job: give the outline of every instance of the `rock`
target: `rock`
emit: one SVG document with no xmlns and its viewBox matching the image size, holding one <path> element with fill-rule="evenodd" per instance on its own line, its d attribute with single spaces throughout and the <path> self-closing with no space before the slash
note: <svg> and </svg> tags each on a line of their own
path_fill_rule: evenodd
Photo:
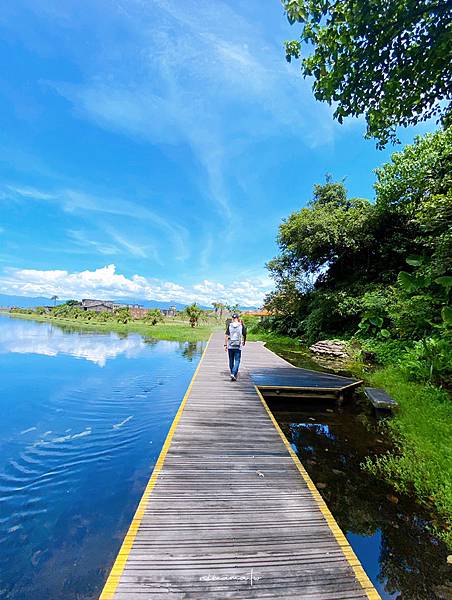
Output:
<svg viewBox="0 0 452 600">
<path fill-rule="evenodd" d="M 317 490 L 318 489 L 325 489 L 327 486 L 327 484 L 322 482 L 320 482 L 316 483 Z"/>
<path fill-rule="evenodd" d="M 447 564 L 452 564 L 452 554 L 450 555 L 448 555 L 447 558 Z"/>
<path fill-rule="evenodd" d="M 386 497 L 391 503 L 396 504 L 399 502 L 399 498 L 391 494 L 388 494 Z"/>
<path fill-rule="evenodd" d="M 348 358 L 349 356 L 346 343 L 341 341 L 328 340 L 324 340 L 316 343 L 310 347 L 311 353 L 338 358 Z"/>
<path fill-rule="evenodd" d="M 342 471 L 338 469 L 332 469 L 332 472 L 336 475 L 343 475 L 346 474 Z"/>
</svg>

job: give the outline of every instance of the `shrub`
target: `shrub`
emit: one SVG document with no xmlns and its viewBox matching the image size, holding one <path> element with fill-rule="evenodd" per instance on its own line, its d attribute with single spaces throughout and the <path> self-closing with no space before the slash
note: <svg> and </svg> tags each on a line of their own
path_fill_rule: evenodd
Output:
<svg viewBox="0 0 452 600">
<path fill-rule="evenodd" d="M 446 388 L 447 389 L 452 389 L 452 345 L 449 337 L 439 338 L 430 337 L 425 339 L 415 342 L 411 348 L 406 351 L 404 355 L 399 361 L 400 368 L 407 378 L 414 381 L 420 381 L 429 382 Z"/>
<path fill-rule="evenodd" d="M 156 309 L 152 309 L 154 310 L 149 310 L 146 314 L 144 318 L 145 322 L 146 322 L 152 325 L 156 325 L 158 323 L 163 321 L 163 316 L 160 310 Z"/>
<path fill-rule="evenodd" d="M 392 365 L 397 364 L 399 360 L 403 357 L 406 352 L 407 346 L 406 342 L 398 340 L 380 340 L 373 338 L 359 339 L 362 350 L 374 353 L 375 355 L 375 362 L 383 366 Z"/>
</svg>

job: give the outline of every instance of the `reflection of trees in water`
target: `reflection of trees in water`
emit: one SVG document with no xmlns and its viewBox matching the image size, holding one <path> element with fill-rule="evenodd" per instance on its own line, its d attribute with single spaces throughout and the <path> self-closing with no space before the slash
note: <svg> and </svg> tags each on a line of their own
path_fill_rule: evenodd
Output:
<svg viewBox="0 0 452 600">
<path fill-rule="evenodd" d="M 113 334 L 119 339 L 123 339 L 127 338 L 130 334 L 128 332 L 108 330 L 102 330 L 88 329 L 82 325 L 78 325 L 61 323 L 56 324 L 51 322 L 48 328 L 49 331 L 52 335 L 56 330 L 56 332 L 60 331 L 64 333 L 75 333 L 82 337 L 105 336 L 103 337 Z"/>
<path fill-rule="evenodd" d="M 144 336 L 146 337 L 143 337 L 144 342 L 147 346 L 154 347 L 161 341 L 156 338 L 150 337 Z"/>
<path fill-rule="evenodd" d="M 184 358 L 191 362 L 195 359 L 198 358 L 202 351 L 203 347 L 203 342 L 184 342 L 179 344 L 179 350 Z"/>
<path fill-rule="evenodd" d="M 187 360 L 191 362 L 195 359 L 199 358 L 201 354 L 204 347 L 204 343 L 202 342 L 189 341 L 185 342 L 176 342 L 173 341 L 165 343 L 177 344 L 177 352 Z M 155 338 L 149 337 L 145 337 L 144 342 L 148 345 L 152 347 L 166 342 Z"/>
<path fill-rule="evenodd" d="M 343 415 L 310 413 L 304 414 L 278 413 L 275 406 L 277 417 L 290 440 L 296 447 L 301 460 L 315 483 L 322 483 L 320 491 L 341 528 L 345 532 L 368 536 L 381 532 L 381 547 L 375 551 L 379 553 L 380 572 L 379 579 L 390 594 L 398 593 L 397 600 L 430 600 L 452 597 L 449 591 L 447 596 L 434 594 L 437 587 L 447 583 L 446 547 L 428 532 L 428 516 L 407 497 L 395 497 L 392 487 L 360 469 L 364 457 L 388 450 L 376 432 L 371 431 L 349 409 Z"/>
</svg>

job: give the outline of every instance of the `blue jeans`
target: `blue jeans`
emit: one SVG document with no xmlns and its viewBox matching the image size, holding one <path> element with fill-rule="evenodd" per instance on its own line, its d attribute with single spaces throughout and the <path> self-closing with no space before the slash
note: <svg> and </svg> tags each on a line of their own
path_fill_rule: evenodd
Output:
<svg viewBox="0 0 452 600">
<path fill-rule="evenodd" d="M 234 377 L 237 377 L 237 375 L 239 368 L 241 356 L 241 350 L 240 348 L 234 349 L 230 349 L 229 347 L 228 351 L 229 361 L 229 365 L 231 373 Z"/>
</svg>

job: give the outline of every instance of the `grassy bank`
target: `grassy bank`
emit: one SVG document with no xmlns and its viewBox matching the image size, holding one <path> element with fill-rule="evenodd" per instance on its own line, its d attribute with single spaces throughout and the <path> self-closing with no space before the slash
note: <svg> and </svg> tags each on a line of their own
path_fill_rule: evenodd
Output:
<svg viewBox="0 0 452 600">
<path fill-rule="evenodd" d="M 430 385 L 407 381 L 400 369 L 392 365 L 377 371 L 369 377 L 371 384 L 385 389 L 399 404 L 400 410 L 388 423 L 388 429 L 397 447 L 397 452 L 366 463 L 366 469 L 392 483 L 397 490 L 415 494 L 417 500 L 433 512 L 437 534 L 452 548 L 452 447 L 450 430 L 452 421 L 452 405 L 446 391 Z"/>
<path fill-rule="evenodd" d="M 13 313 L 7 313 L 10 317 L 50 323 L 75 330 L 81 330 L 97 332 L 115 332 L 121 334 L 136 333 L 153 338 L 172 341 L 204 341 L 208 339 L 210 335 L 217 325 L 215 323 L 201 324 L 192 328 L 187 321 L 173 319 L 164 321 L 155 325 L 151 325 L 139 320 L 130 321 L 125 324 L 111 321 L 104 323 L 85 321 L 78 319 L 71 319 L 44 315 Z"/>
</svg>

